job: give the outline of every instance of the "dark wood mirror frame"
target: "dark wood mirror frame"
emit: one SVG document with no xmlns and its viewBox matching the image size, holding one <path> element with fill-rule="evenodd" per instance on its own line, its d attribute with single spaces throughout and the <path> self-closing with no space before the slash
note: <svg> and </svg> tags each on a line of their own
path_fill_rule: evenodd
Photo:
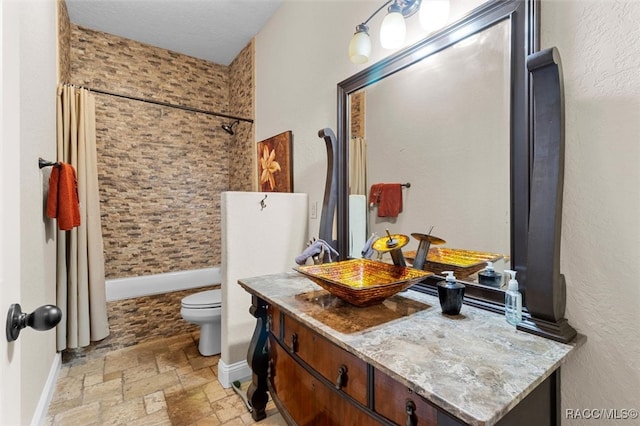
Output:
<svg viewBox="0 0 640 426">
<path fill-rule="evenodd" d="M 511 28 L 511 72 L 510 151 L 511 199 L 511 264 L 517 275 L 523 298 L 524 321 L 517 327 L 522 330 L 564 342 L 572 341 L 576 333 L 563 317 L 565 304 L 564 279 L 559 272 L 559 248 L 560 228 L 558 224 L 535 229 L 539 238 L 529 239 L 529 214 L 546 214 L 556 219 L 544 223 L 557 222 L 561 208 L 561 202 L 544 203 L 544 208 L 530 206 L 537 194 L 531 192 L 542 185 L 531 185 L 535 152 L 533 92 L 527 58 L 538 49 L 539 27 L 539 4 L 537 0 L 492 0 L 471 11 L 466 17 L 352 76 L 338 84 L 337 125 L 338 148 L 335 160 L 337 171 L 337 248 L 343 261 L 349 252 L 348 199 L 349 95 L 448 47 L 464 38 L 505 20 L 509 20 Z M 504 291 L 478 285 L 468 285 L 465 294 L 465 304 L 504 314 Z M 411 288 L 436 295 L 435 283 L 443 277 L 433 277 Z M 556 187 L 552 194 L 562 193 L 562 172 L 559 179 L 549 185 Z M 549 256 L 540 256 L 554 247 Z M 544 257 L 545 263 L 534 260 Z M 547 214 L 543 208 L 554 209 Z"/>
</svg>

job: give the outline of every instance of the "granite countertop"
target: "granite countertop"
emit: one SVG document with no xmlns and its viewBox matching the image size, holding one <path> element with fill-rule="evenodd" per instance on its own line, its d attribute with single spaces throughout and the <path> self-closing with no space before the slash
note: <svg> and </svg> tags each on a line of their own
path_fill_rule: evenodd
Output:
<svg viewBox="0 0 640 426">
<path fill-rule="evenodd" d="M 438 299 L 429 295 L 411 290 L 400 293 L 377 306 L 364 308 L 354 307 L 329 294 L 297 271 L 278 274 L 242 279 L 238 283 L 249 292 L 278 307 L 337 345 L 354 354 L 413 390 L 442 409 L 473 425 L 493 425 L 499 420 L 551 374 L 579 344 L 564 344 L 517 330 L 506 322 L 502 315 L 464 305 L 459 316 L 442 315 Z"/>
</svg>

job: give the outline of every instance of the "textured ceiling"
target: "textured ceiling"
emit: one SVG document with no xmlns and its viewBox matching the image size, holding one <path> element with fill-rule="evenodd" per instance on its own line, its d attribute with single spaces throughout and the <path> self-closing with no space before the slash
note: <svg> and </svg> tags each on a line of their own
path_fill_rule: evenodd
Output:
<svg viewBox="0 0 640 426">
<path fill-rule="evenodd" d="M 281 4 L 283 0 L 89 0 L 66 0 L 69 16 L 72 23 L 83 27 L 101 31 L 220 64 L 229 65 L 236 56 L 259 31 Z"/>
</svg>

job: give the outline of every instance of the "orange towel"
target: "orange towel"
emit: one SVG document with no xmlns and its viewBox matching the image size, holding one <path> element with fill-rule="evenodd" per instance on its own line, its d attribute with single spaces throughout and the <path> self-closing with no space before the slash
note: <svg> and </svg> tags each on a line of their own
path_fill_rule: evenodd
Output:
<svg viewBox="0 0 640 426">
<path fill-rule="evenodd" d="M 383 184 L 379 198 L 378 217 L 397 217 L 402 210 L 403 201 L 402 198 L 402 187 L 400 183 L 393 183 L 389 184 Z"/>
<path fill-rule="evenodd" d="M 371 207 L 377 204 L 379 204 L 380 197 L 382 188 L 384 184 L 379 183 L 377 184 L 373 184 L 371 187 L 369 197 L 369 204 Z"/>
<path fill-rule="evenodd" d="M 49 181 L 49 188 L 46 213 L 49 218 L 57 218 L 59 230 L 68 230 L 80 225 L 80 215 L 76 175 L 75 170 L 71 165 L 61 162 L 59 167 L 55 165 L 52 170 Z"/>
</svg>

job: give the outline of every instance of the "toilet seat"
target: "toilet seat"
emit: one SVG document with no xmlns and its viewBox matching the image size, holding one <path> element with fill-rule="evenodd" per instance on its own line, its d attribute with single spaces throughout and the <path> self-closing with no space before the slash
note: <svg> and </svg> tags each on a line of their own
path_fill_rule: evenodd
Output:
<svg viewBox="0 0 640 426">
<path fill-rule="evenodd" d="M 221 307 L 221 289 L 215 289 L 196 293 L 188 296 L 182 299 L 182 307 L 189 309 L 203 309 Z"/>
</svg>

